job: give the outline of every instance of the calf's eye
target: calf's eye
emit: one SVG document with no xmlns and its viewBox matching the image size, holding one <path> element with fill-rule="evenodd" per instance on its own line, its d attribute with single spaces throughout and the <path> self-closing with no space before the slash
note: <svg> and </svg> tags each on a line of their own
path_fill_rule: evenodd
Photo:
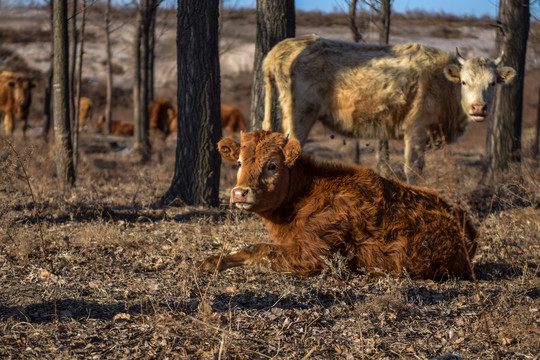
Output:
<svg viewBox="0 0 540 360">
<path fill-rule="evenodd" d="M 274 163 L 269 163 L 267 167 L 269 169 L 267 170 L 274 171 L 277 169 L 277 165 Z"/>
<path fill-rule="evenodd" d="M 241 167 L 241 161 L 238 161 L 237 164 L 238 167 Z"/>
</svg>

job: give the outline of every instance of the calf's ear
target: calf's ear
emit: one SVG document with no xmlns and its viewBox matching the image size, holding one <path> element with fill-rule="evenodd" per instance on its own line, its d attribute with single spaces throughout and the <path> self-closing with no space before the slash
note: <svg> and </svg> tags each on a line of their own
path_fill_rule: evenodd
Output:
<svg viewBox="0 0 540 360">
<path fill-rule="evenodd" d="M 460 82 L 460 67 L 454 64 L 449 64 L 451 65 L 447 65 L 444 69 L 444 74 L 447 79 L 453 82 L 458 83 Z"/>
<path fill-rule="evenodd" d="M 515 77 L 516 73 L 516 72 L 513 68 L 509 67 L 503 67 L 498 69 L 497 78 L 497 83 L 507 83 Z"/>
<path fill-rule="evenodd" d="M 295 139 L 290 139 L 285 146 L 284 145 L 283 151 L 285 158 L 284 162 L 287 167 L 291 167 L 295 162 L 301 152 L 301 146 L 299 141 Z"/>
<path fill-rule="evenodd" d="M 239 157 L 240 148 L 240 144 L 238 144 L 235 140 L 231 138 L 226 137 L 218 142 L 218 149 L 223 158 L 230 161 L 237 161 Z"/>
</svg>

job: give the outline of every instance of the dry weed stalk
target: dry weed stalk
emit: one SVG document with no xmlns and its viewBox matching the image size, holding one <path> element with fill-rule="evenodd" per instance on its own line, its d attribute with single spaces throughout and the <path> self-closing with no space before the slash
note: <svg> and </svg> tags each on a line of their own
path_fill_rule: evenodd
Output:
<svg viewBox="0 0 540 360">
<path fill-rule="evenodd" d="M 464 214 L 463 219 L 461 241 L 462 245 L 473 280 L 475 290 L 481 310 L 481 315 L 484 325 L 484 329 L 488 339 L 489 344 L 493 351 L 497 360 L 501 360 L 500 354 L 492 338 L 489 326 L 488 317 L 482 295 L 479 288 L 478 282 L 469 254 L 469 250 L 465 242 L 466 217 Z"/>
<path fill-rule="evenodd" d="M 211 276 L 211 277 L 203 293 L 200 288 L 198 283 L 196 274 L 194 270 L 193 271 L 194 276 L 194 280 L 201 298 L 201 302 L 198 309 L 203 309 L 207 306 L 206 301 L 207 296 L 210 286 L 215 279 L 220 265 L 225 252 L 226 247 L 229 239 L 230 230 L 231 226 L 232 210 L 232 199 L 230 199 L 229 204 L 229 210 L 227 220 L 227 229 L 217 264 L 215 269 Z"/>
<path fill-rule="evenodd" d="M 10 141 L 6 139 L 6 142 L 10 148 L 13 153 L 14 153 L 18 163 L 23 172 L 24 178 L 30 192 L 33 204 L 33 210 L 36 221 L 38 226 L 41 243 L 41 250 L 43 258 L 45 258 L 45 242 L 42 228 L 37 208 L 37 204 L 33 190 L 30 182 L 30 178 L 27 172 L 20 155 Z"/>
</svg>

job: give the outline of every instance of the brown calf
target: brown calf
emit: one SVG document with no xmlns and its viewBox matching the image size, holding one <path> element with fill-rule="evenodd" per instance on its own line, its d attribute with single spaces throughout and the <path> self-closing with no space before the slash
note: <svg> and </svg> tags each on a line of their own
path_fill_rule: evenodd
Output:
<svg viewBox="0 0 540 360">
<path fill-rule="evenodd" d="M 226 269 L 247 264 L 266 265 L 277 271 L 303 275 L 316 274 L 326 267 L 325 259 L 339 253 L 344 257 L 352 271 L 364 269 L 373 274 L 389 273 L 400 277 L 405 271 L 413 278 L 441 278 L 461 275 L 468 270 L 467 256 L 473 257 L 476 249 L 476 232 L 463 211 L 448 204 L 437 195 L 423 188 L 408 186 L 379 176 L 371 169 L 335 163 L 320 163 L 301 153 L 300 142 L 295 139 L 288 140 L 284 134 L 264 131 L 253 131 L 242 135 L 240 144 L 230 138 L 224 138 L 218 144 L 220 152 L 225 159 L 238 162 L 239 166 L 236 186 L 232 189 L 231 200 L 238 207 L 261 217 L 269 231 L 274 243 L 253 244 L 237 253 L 225 256 L 219 262 L 219 256 L 210 257 L 197 265 L 202 270 Z M 467 251 L 462 247 L 462 237 L 466 237 Z"/>
</svg>

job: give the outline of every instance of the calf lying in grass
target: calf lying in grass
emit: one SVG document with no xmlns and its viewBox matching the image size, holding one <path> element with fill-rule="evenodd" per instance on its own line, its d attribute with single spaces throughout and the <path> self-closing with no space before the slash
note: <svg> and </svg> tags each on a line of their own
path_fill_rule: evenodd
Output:
<svg viewBox="0 0 540 360">
<path fill-rule="evenodd" d="M 198 264 L 199 269 L 211 271 L 217 269 L 222 270 L 247 264 L 268 265 L 274 270 L 299 275 L 314 275 L 326 266 L 325 259 L 339 253 L 345 258 L 351 270 L 365 269 L 372 274 L 390 273 L 401 277 L 405 271 L 413 278 L 441 278 L 461 275 L 468 270 L 467 256 L 473 258 L 476 248 L 476 232 L 463 211 L 448 204 L 437 195 L 423 188 L 409 186 L 380 177 L 371 169 L 332 162 L 320 163 L 301 153 L 300 143 L 294 139 L 288 140 L 284 134 L 264 131 L 255 131 L 242 134 L 240 144 L 230 138 L 224 138 L 218 144 L 220 153 L 225 159 L 238 162 L 237 185 L 231 190 L 231 200 L 238 207 L 261 217 L 269 231 L 274 243 L 254 244 L 234 254 L 207 258 Z M 467 249 L 461 243 L 464 236 Z"/>
</svg>

